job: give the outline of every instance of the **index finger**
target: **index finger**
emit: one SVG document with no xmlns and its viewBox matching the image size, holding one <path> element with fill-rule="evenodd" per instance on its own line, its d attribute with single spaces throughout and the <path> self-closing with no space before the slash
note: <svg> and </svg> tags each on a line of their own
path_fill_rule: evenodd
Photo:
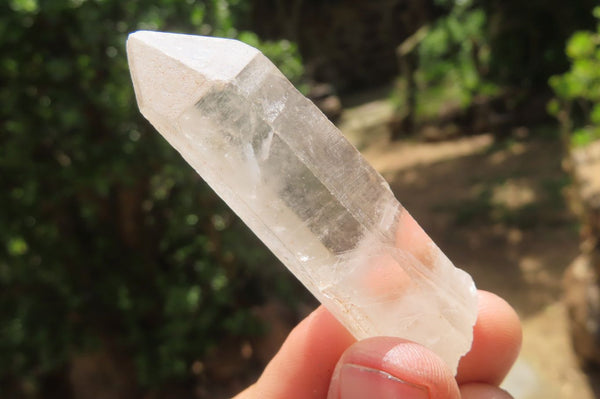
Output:
<svg viewBox="0 0 600 399">
<path fill-rule="evenodd" d="M 522 339 L 522 334 L 520 322 L 516 313 L 506 301 L 492 293 L 479 290 L 479 307 L 478 318 L 474 328 L 474 337 L 471 350 L 460 360 L 457 377 L 458 384 L 475 382 L 499 385 L 505 377 L 518 356 Z"/>
</svg>

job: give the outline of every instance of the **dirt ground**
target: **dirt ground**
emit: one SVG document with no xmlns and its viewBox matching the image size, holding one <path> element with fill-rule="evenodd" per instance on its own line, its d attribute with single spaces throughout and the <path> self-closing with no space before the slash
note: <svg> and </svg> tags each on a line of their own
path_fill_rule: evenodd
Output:
<svg viewBox="0 0 600 399">
<path fill-rule="evenodd" d="M 595 397 L 591 383 L 594 379 L 580 371 L 570 346 L 565 309 L 561 302 L 561 286 L 563 271 L 577 255 L 579 242 L 576 221 L 566 208 L 563 194 L 570 181 L 561 168 L 562 150 L 559 140 L 544 130 L 531 132 L 524 128 L 518 131 L 517 137 L 498 142 L 490 135 L 479 135 L 435 143 L 408 139 L 390 143 L 387 123 L 393 111 L 387 99 L 368 98 L 368 102 L 360 104 L 364 98 L 349 99 L 351 107 L 346 109 L 339 126 L 344 133 L 389 182 L 397 197 L 455 264 L 471 273 L 479 288 L 495 292 L 507 300 L 517 311 L 523 322 L 524 338 L 521 356 L 503 386 L 518 399 L 543 398 L 553 399 L 568 398 L 590 399 Z"/>
</svg>

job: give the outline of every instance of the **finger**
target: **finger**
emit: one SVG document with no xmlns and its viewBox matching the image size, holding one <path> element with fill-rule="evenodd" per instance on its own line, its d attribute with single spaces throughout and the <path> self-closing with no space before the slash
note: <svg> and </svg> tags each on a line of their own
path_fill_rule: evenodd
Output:
<svg viewBox="0 0 600 399">
<path fill-rule="evenodd" d="M 294 328 L 275 357 L 271 361 L 256 384 L 236 397 L 237 399 L 322 398 L 326 397 L 332 375 L 336 364 L 342 354 L 355 340 L 347 331 L 325 308 L 321 306 Z"/>
<path fill-rule="evenodd" d="M 392 337 L 375 337 L 358 342 L 347 349 L 337 365 L 331 384 L 328 399 L 345 399 L 374 398 L 383 399 L 392 398 L 415 399 L 459 399 L 460 395 L 456 382 L 452 373 L 445 363 L 435 354 L 422 346 L 415 343 Z"/>
<path fill-rule="evenodd" d="M 505 391 L 495 386 L 487 384 L 479 383 L 471 383 L 460 386 L 460 390 L 462 399 L 512 399 L 512 396 Z"/>
<path fill-rule="evenodd" d="M 350 335 L 332 315 L 321 306 L 294 329 L 278 353 L 270 363 L 257 383 L 239 395 L 236 399 L 268 398 L 325 397 L 333 370 L 337 361 L 344 351 L 355 341 Z M 480 291 L 480 314 L 474 330 L 474 342 L 472 351 L 461 361 L 458 378 L 460 382 L 486 382 L 497 384 L 504 378 L 518 352 L 521 336 L 518 319 L 511 308 L 504 301 L 492 294 Z"/>
<path fill-rule="evenodd" d="M 474 338 L 471 350 L 460 362 L 458 370 L 457 379 L 460 384 L 476 382 L 499 385 L 509 371 L 517 357 L 521 346 L 522 334 L 519 319 L 514 310 L 501 298 L 491 293 L 484 291 L 479 291 L 479 314 L 474 330 Z"/>
</svg>

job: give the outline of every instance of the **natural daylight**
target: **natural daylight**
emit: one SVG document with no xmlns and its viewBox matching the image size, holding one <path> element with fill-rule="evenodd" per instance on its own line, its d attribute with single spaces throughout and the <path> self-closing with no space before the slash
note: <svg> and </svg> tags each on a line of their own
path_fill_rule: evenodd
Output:
<svg viewBox="0 0 600 399">
<path fill-rule="evenodd" d="M 468 0 L 55 0 L 8 0 L 0 5 L 0 302 L 0 397 L 31 399 L 171 399 L 397 398 L 466 399 L 600 398 L 600 8 L 595 0 L 560 1 Z"/>
</svg>

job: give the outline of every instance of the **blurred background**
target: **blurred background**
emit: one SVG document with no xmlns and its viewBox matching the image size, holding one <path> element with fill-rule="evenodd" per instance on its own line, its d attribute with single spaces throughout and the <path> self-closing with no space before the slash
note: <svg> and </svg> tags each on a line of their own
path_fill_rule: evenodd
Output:
<svg viewBox="0 0 600 399">
<path fill-rule="evenodd" d="M 139 114 L 130 81 L 124 45 L 128 32 L 146 29 L 238 38 L 260 49 L 331 118 L 390 183 L 398 198 L 456 264 L 472 273 L 479 287 L 498 293 L 509 301 L 522 317 L 525 335 L 522 356 L 504 384 L 518 398 L 600 398 L 595 368 L 600 360 L 600 290 L 598 286 L 600 218 L 600 12 L 596 0 L 204 0 L 7 0 L 0 3 L 0 385 L 0 395 L 5 398 L 226 398 L 254 381 L 292 327 L 316 306 L 315 301 Z"/>
</svg>

